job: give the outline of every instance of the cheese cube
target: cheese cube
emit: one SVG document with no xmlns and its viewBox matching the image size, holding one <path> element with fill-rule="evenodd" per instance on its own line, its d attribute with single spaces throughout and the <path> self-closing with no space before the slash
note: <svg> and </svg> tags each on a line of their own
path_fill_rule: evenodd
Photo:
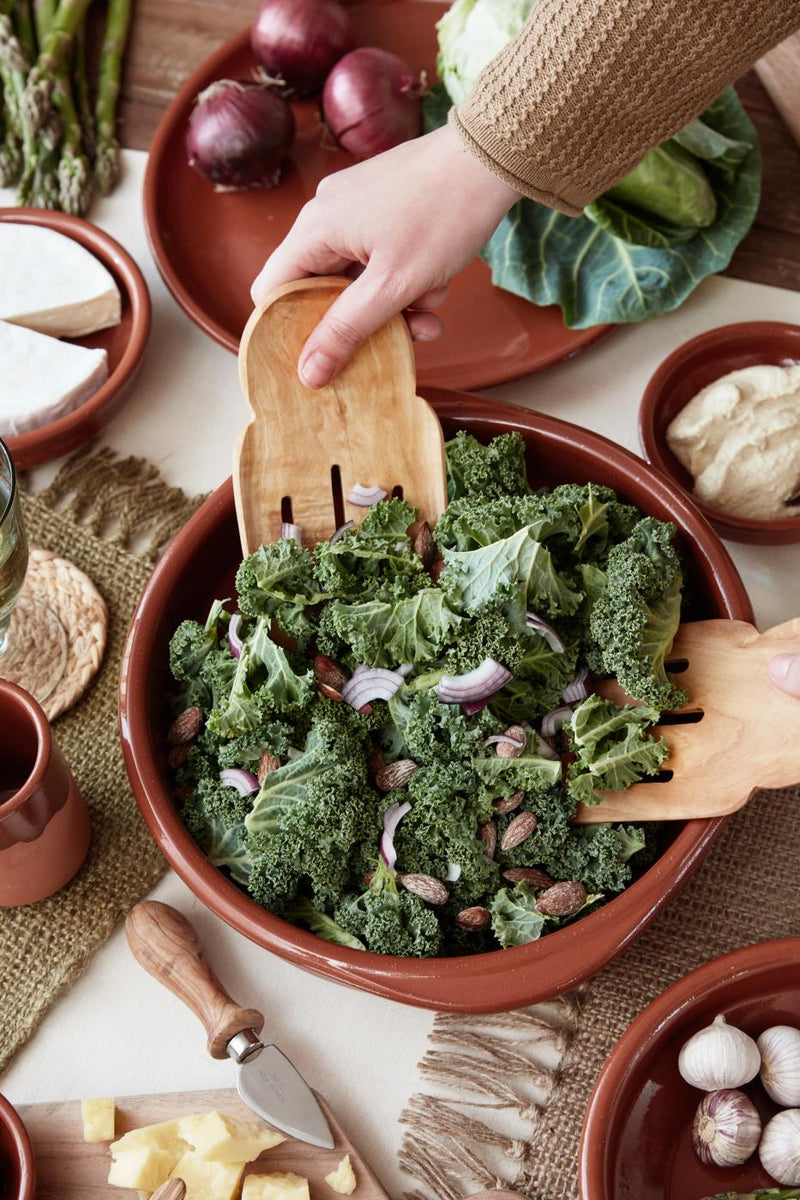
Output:
<svg viewBox="0 0 800 1200">
<path fill-rule="evenodd" d="M 308 1180 L 291 1172 L 260 1174 L 248 1175 L 244 1182 L 241 1200 L 310 1200 L 309 1193 Z"/>
<path fill-rule="evenodd" d="M 335 1170 L 325 1176 L 325 1181 L 335 1192 L 345 1195 L 350 1195 L 356 1190 L 357 1180 L 348 1154 L 341 1161 Z"/>
<path fill-rule="evenodd" d="M 140 1145 L 122 1152 L 115 1156 L 112 1162 L 108 1178 L 108 1184 L 115 1186 L 152 1192 L 168 1180 L 178 1157 L 173 1151 L 146 1145 Z"/>
<path fill-rule="evenodd" d="M 284 1141 L 284 1136 L 269 1126 L 259 1121 L 249 1121 L 227 1116 L 217 1111 L 181 1118 L 178 1123 L 178 1135 L 193 1147 L 197 1157 L 221 1163 L 238 1162 L 248 1162 L 258 1158 L 262 1152 Z"/>
<path fill-rule="evenodd" d="M 164 1122 L 138 1128 L 128 1132 L 110 1146 L 112 1156 L 116 1157 L 118 1153 L 144 1146 L 149 1146 L 153 1148 L 165 1149 L 174 1148 L 177 1157 L 190 1147 L 179 1139 L 178 1120 L 171 1120 Z"/>
<path fill-rule="evenodd" d="M 224 1163 L 208 1161 L 200 1158 L 191 1151 L 187 1151 L 180 1159 L 173 1169 L 171 1177 L 182 1180 L 186 1186 L 185 1200 L 232 1200 L 238 1190 L 245 1163 Z"/>
<path fill-rule="evenodd" d="M 83 1136 L 85 1142 L 112 1141 L 115 1133 L 115 1106 L 113 1098 L 98 1098 L 81 1100 L 81 1111 L 83 1126 Z"/>
</svg>

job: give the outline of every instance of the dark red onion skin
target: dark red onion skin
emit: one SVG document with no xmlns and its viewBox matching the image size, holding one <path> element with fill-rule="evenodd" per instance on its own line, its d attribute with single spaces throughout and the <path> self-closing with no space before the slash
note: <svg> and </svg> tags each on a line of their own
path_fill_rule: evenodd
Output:
<svg viewBox="0 0 800 1200">
<path fill-rule="evenodd" d="M 323 119 L 333 135 L 342 147 L 359 158 L 369 158 L 419 135 L 422 130 L 421 83 L 404 60 L 390 52 L 374 47 L 362 47 L 341 58 L 327 78 L 322 96 Z"/>
<path fill-rule="evenodd" d="M 220 190 L 239 190 L 274 186 L 279 182 L 281 165 L 287 156 L 295 134 L 295 120 L 289 104 L 270 87 L 249 81 L 223 81 L 215 82 L 199 96 L 188 123 L 186 146 L 189 164 Z"/>
<path fill-rule="evenodd" d="M 304 96 L 318 93 L 335 63 L 357 45 L 356 31 L 349 14 L 337 0 L 262 0 L 251 28 L 251 45 L 257 60 L 270 77 L 283 81 L 285 94 Z"/>
</svg>

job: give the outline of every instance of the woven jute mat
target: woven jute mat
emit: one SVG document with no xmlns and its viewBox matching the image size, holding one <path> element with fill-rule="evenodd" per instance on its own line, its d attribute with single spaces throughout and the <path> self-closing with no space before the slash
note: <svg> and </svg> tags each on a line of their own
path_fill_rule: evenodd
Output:
<svg viewBox="0 0 800 1200">
<path fill-rule="evenodd" d="M 88 451 L 71 458 L 45 492 L 23 495 L 23 512 L 30 542 L 68 558 L 96 584 L 108 607 L 108 639 L 101 669 L 81 700 L 53 725 L 54 736 L 70 764 L 91 812 L 92 840 L 87 861 L 72 883 L 48 900 L 21 908 L 0 910 L 0 1072 L 28 1037 L 54 1001 L 68 988 L 132 905 L 152 888 L 166 867 L 141 818 L 128 785 L 117 732 L 117 686 L 121 653 L 131 617 L 159 552 L 200 503 L 161 481 L 155 468 L 139 459 L 117 459 L 108 451 Z"/>
<path fill-rule="evenodd" d="M 598 1073 L 616 1041 L 647 1004 L 673 982 L 711 958 L 758 941 L 800 934 L 800 787 L 761 792 L 729 822 L 698 873 L 633 946 L 577 994 L 515 1013 L 484 1017 L 436 1016 L 428 1050 L 419 1068 L 428 1088 L 412 1098 L 402 1117 L 406 1130 L 400 1160 L 411 1181 L 407 1196 L 422 1200 L 458 1200 L 479 1188 L 513 1187 L 535 1200 L 577 1200 L 578 1146 L 584 1114 Z"/>
</svg>

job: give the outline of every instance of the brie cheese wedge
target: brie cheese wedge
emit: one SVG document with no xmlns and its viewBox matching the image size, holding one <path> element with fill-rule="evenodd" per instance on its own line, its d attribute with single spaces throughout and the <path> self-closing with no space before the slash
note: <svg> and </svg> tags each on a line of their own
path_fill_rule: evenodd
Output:
<svg viewBox="0 0 800 1200">
<path fill-rule="evenodd" d="M 0 221 L 0 319 L 57 337 L 81 337 L 98 330 L 119 324 L 121 319 L 121 300 L 119 290 L 112 275 L 98 259 L 76 241 L 53 230 L 38 226 Z"/>
<path fill-rule="evenodd" d="M 0 437 L 21 434 L 56 420 L 75 409 L 92 395 L 108 379 L 108 361 L 106 350 L 83 348 L 0 320 Z"/>
</svg>

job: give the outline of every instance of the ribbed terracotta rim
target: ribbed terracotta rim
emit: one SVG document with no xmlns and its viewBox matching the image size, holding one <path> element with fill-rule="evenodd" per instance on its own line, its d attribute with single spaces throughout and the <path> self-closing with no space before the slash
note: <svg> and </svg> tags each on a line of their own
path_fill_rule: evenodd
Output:
<svg viewBox="0 0 800 1200">
<path fill-rule="evenodd" d="M 728 953 L 703 965 L 676 982 L 653 1000 L 633 1022 L 611 1052 L 596 1082 L 585 1116 L 580 1145 L 579 1178 L 581 1200 L 615 1200 L 606 1189 L 607 1156 L 616 1123 L 626 1115 L 620 1111 L 623 1089 L 658 1043 L 669 1038 L 674 1027 L 682 1021 L 687 1012 L 704 1002 L 717 991 L 727 990 L 740 977 L 784 967 L 788 960 L 800 960 L 800 936 L 766 941 Z"/>
<path fill-rule="evenodd" d="M 121 286 L 131 310 L 131 326 L 129 340 L 121 359 L 104 384 L 91 396 L 74 410 L 40 428 L 6 438 L 9 451 L 20 469 L 27 468 L 60 456 L 78 447 L 95 435 L 121 407 L 130 384 L 139 368 L 149 336 L 151 320 L 151 302 L 147 285 L 140 269 L 129 253 L 112 237 L 87 221 L 58 212 L 21 207 L 17 208 L 0 208 L 0 221 L 41 226 L 70 237 L 92 253 L 115 277 Z"/>
<path fill-rule="evenodd" d="M 230 479 L 218 488 L 172 542 L 153 574 L 135 611 L 122 660 L 120 684 L 120 732 L 126 765 L 138 805 L 153 836 L 171 866 L 200 900 L 222 919 L 256 943 L 309 970 L 383 996 L 422 1007 L 469 1012 L 504 1011 L 556 995 L 593 975 L 634 940 L 697 868 L 725 823 L 725 818 L 688 821 L 665 851 L 638 880 L 598 911 L 532 945 L 456 958 L 408 959 L 353 950 L 324 941 L 261 908 L 211 865 L 184 828 L 165 783 L 151 736 L 146 705 L 151 647 L 165 603 L 198 543 L 233 512 L 233 491 Z M 578 444 L 588 460 L 621 462 L 630 480 L 646 486 L 654 496 L 670 506 L 680 527 L 693 541 L 696 558 L 703 560 L 723 597 L 719 607 L 732 618 L 752 621 L 752 610 L 734 564 L 711 528 L 680 489 L 637 457 L 602 436 L 551 417 L 466 393 L 422 388 L 440 416 L 456 422 L 461 418 L 482 423 L 491 435 L 511 430 L 542 434 L 572 449 Z"/>
<path fill-rule="evenodd" d="M 661 434 L 656 432 L 655 419 L 665 393 L 670 390 L 682 370 L 708 350 L 729 347 L 734 350 L 745 334 L 751 337 L 791 335 L 800 345 L 800 326 L 785 322 L 753 321 L 733 323 L 710 330 L 681 344 L 662 362 L 650 379 L 644 391 L 639 411 L 639 437 L 646 460 L 663 473 L 687 495 L 708 520 L 723 536 L 758 544 L 789 544 L 800 541 L 800 516 L 767 520 L 733 516 L 700 500 L 681 482 L 676 473 L 677 462 Z"/>
<path fill-rule="evenodd" d="M 36 1186 L 36 1174 L 34 1154 L 28 1133 L 22 1120 L 12 1105 L 4 1096 L 0 1095 L 0 1122 L 10 1134 L 20 1176 L 19 1189 L 13 1196 L 9 1195 L 9 1200 L 33 1200 Z"/>
<path fill-rule="evenodd" d="M 46 717 L 41 707 L 32 695 L 14 683 L 0 678 L 0 720 L 4 708 L 11 705 L 24 711 L 36 729 L 37 739 L 37 752 L 34 765 L 25 782 L 13 797 L 0 805 L 0 821 L 16 812 L 43 782 L 51 756 L 52 738 L 50 727 Z"/>
</svg>

